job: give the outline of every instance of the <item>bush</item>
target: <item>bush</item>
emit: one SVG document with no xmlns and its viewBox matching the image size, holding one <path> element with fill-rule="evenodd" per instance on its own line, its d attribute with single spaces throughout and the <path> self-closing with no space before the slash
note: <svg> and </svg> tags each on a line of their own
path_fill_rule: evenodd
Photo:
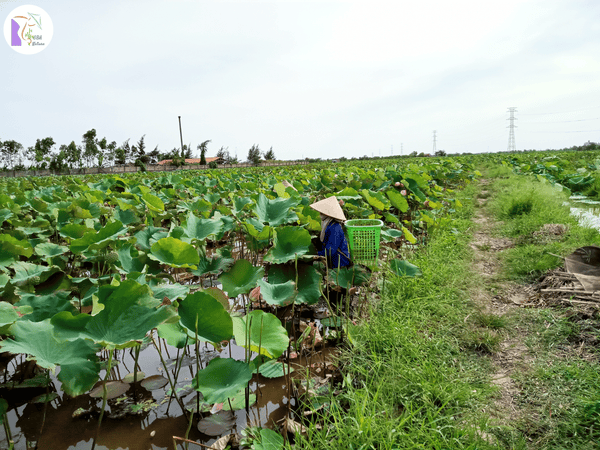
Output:
<svg viewBox="0 0 600 450">
<path fill-rule="evenodd" d="M 525 199 L 514 199 L 511 203 L 507 210 L 507 216 L 510 218 L 530 213 L 533 207 L 533 201 L 530 197 Z"/>
<path fill-rule="evenodd" d="M 209 168 L 214 169 L 218 168 L 218 163 L 216 161 L 212 161 L 208 164 Z"/>
</svg>

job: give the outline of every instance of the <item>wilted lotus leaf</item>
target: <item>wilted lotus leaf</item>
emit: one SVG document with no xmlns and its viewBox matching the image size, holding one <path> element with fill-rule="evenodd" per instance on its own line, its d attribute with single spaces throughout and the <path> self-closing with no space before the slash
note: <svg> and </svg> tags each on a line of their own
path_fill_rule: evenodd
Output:
<svg viewBox="0 0 600 450">
<path fill-rule="evenodd" d="M 296 294 L 295 284 L 292 280 L 277 284 L 271 284 L 261 279 L 256 283 L 260 288 L 260 292 L 264 300 L 270 305 L 283 306 L 287 306 L 293 302 Z"/>
<path fill-rule="evenodd" d="M 74 315 L 69 312 L 62 312 L 55 315 L 52 319 L 52 323 L 56 328 L 56 333 L 65 339 L 88 338 L 108 348 L 124 348 L 136 345 L 144 338 L 148 332 L 160 324 L 175 319 L 177 315 L 171 306 L 161 306 L 156 308 L 157 300 L 153 298 L 151 288 L 131 280 L 122 281 L 119 286 L 107 285 L 100 287 L 97 293 L 98 304 L 104 308 L 93 316 L 84 314 Z"/>
<path fill-rule="evenodd" d="M 222 284 L 223 290 L 227 292 L 230 297 L 236 297 L 241 294 L 245 294 L 255 287 L 257 282 L 264 274 L 264 267 L 254 267 L 248 260 L 240 259 L 226 272 L 221 275 L 218 279 Z"/>
<path fill-rule="evenodd" d="M 185 234 L 189 239 L 204 240 L 211 236 L 216 236 L 220 234 L 223 229 L 223 222 L 219 219 L 200 219 L 191 212 L 190 211 L 183 225 L 183 229 Z"/>
<path fill-rule="evenodd" d="M 140 371 L 136 372 L 138 373 L 130 373 L 124 376 L 121 381 L 124 383 L 129 383 L 129 384 L 134 382 L 134 378 L 137 382 L 139 382 L 145 378 L 145 373 Z"/>
<path fill-rule="evenodd" d="M 403 276 L 414 277 L 422 275 L 421 270 L 416 266 L 408 262 L 409 261 L 395 259 L 391 261 L 390 266 L 392 270 L 399 276 Z"/>
<path fill-rule="evenodd" d="M 255 310 L 243 317 L 233 317 L 233 332 L 237 345 L 243 347 L 248 348 L 252 351 L 268 356 L 270 358 L 278 358 L 288 348 L 289 340 L 286 329 L 282 326 L 280 320 L 272 314 L 259 310 Z M 249 333 L 249 342 L 246 341 Z"/>
<path fill-rule="evenodd" d="M 151 246 L 151 252 L 148 256 L 152 259 L 172 267 L 183 268 L 189 268 L 196 269 L 199 261 L 199 256 L 197 250 L 191 245 L 173 237 L 167 237 L 159 240 Z"/>
<path fill-rule="evenodd" d="M 106 399 L 111 399 L 116 398 L 126 393 L 131 385 L 120 381 L 109 381 L 105 383 L 102 382 L 92 390 L 90 391 L 89 395 L 94 398 L 103 398 L 104 394 L 104 387 L 106 387 L 107 395 Z"/>
<path fill-rule="evenodd" d="M 233 330 L 232 320 L 229 314 L 220 302 L 206 292 L 199 291 L 189 295 L 185 299 L 181 301 L 178 312 L 180 316 L 180 321 L 182 325 L 188 329 L 190 336 L 195 336 L 196 331 L 200 339 L 210 342 L 217 343 L 231 338 Z"/>
<path fill-rule="evenodd" d="M 299 263 L 297 266 L 298 271 L 297 280 L 298 280 L 296 288 L 298 292 L 295 302 L 299 304 L 312 304 L 317 303 L 321 295 L 321 291 L 320 287 L 322 278 L 313 265 L 309 264 L 303 264 Z M 283 283 L 287 281 L 296 281 L 296 264 L 281 264 L 279 265 L 274 265 L 269 268 L 268 278 L 270 283 Z"/>
<path fill-rule="evenodd" d="M 298 218 L 292 208 L 298 204 L 298 200 L 292 197 L 286 199 L 280 198 L 272 200 L 268 199 L 262 192 L 258 197 L 258 201 L 253 210 L 254 212 L 261 222 L 266 223 L 273 227 L 275 227 L 283 224 L 297 221 Z"/>
<path fill-rule="evenodd" d="M 1 350 L 16 354 L 24 353 L 32 356 L 40 367 L 52 370 L 58 365 L 62 366 L 58 378 L 62 385 L 62 389 L 71 396 L 77 396 L 89 390 L 98 379 L 98 375 L 100 368 L 96 355 L 97 347 L 92 343 L 83 339 L 77 339 L 70 341 L 62 341 L 54 334 L 54 329 L 49 320 L 40 322 L 18 321 L 11 328 L 12 339 L 6 339 L 0 343 Z"/>
<path fill-rule="evenodd" d="M 160 375 L 154 375 L 144 379 L 141 383 L 141 386 L 148 390 L 155 390 L 160 389 L 166 386 L 170 382 L 166 378 Z"/>
<path fill-rule="evenodd" d="M 87 232 L 84 236 L 79 239 L 74 239 L 71 243 L 70 248 L 73 253 L 81 253 L 88 250 L 96 250 L 104 248 L 116 240 L 120 236 L 126 233 L 128 230 L 121 222 L 116 221 L 106 225 L 97 232 L 93 231 Z"/>
<path fill-rule="evenodd" d="M 211 404 L 225 402 L 228 398 L 233 397 L 241 390 L 243 390 L 252 377 L 252 374 L 249 367 L 245 362 L 236 360 L 229 358 L 215 358 L 203 369 L 199 371 L 194 379 L 192 384 L 195 389 L 202 393 L 205 402 Z"/>
<path fill-rule="evenodd" d="M 287 227 L 282 227 L 275 230 L 274 241 L 273 248 L 270 249 L 264 259 L 265 261 L 273 263 L 284 263 L 289 261 L 295 259 L 296 255 L 300 256 L 308 253 L 311 243 L 310 233 L 305 229 L 301 227 L 296 227 L 291 226 Z"/>
<path fill-rule="evenodd" d="M 212 415 L 201 420 L 198 424 L 198 430 L 208 436 L 220 436 L 234 427 L 236 423 L 235 415 L 230 411 L 221 411 L 216 414 Z"/>
</svg>

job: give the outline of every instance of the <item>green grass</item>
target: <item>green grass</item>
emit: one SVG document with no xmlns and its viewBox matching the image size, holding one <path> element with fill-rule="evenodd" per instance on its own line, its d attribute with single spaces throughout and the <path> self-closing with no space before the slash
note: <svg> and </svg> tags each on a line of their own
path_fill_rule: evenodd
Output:
<svg viewBox="0 0 600 450">
<path fill-rule="evenodd" d="M 487 381 L 490 368 L 488 360 L 480 357 L 481 353 L 494 351 L 499 342 L 494 329 L 503 326 L 496 319 L 479 316 L 477 325 L 465 324 L 465 317 L 478 313 L 469 299 L 467 289 L 474 280 L 470 271 L 471 250 L 469 246 L 472 208 L 467 205 L 451 223 L 452 230 L 440 230 L 435 233 L 425 249 L 409 262 L 419 266 L 424 276 L 416 278 L 393 277 L 386 289 L 387 295 L 372 309 L 370 320 L 353 329 L 351 334 L 353 345 L 342 357 L 345 382 L 342 391 L 329 399 L 331 407 L 323 418 L 327 425 L 321 430 L 311 425 L 308 437 L 297 442 L 296 448 L 333 449 L 399 449 L 432 448 L 475 449 L 496 448 L 478 435 L 487 427 L 486 417 L 479 412 L 495 393 Z M 474 196 L 474 187 L 462 193 L 465 197 Z"/>
</svg>

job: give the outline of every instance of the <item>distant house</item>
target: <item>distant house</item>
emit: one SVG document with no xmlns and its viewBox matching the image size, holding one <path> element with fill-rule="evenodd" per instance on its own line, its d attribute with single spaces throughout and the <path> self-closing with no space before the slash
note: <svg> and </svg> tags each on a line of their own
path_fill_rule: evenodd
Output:
<svg viewBox="0 0 600 450">
<path fill-rule="evenodd" d="M 217 157 L 207 157 L 205 158 L 207 166 L 210 162 L 216 161 L 218 165 L 219 164 L 223 164 L 224 162 L 223 158 Z M 200 164 L 201 159 L 199 158 L 191 158 L 189 159 L 185 159 L 185 163 L 188 164 Z M 172 163 L 172 159 L 166 159 L 168 160 L 163 160 L 157 163 L 160 165 L 168 165 Z"/>
</svg>

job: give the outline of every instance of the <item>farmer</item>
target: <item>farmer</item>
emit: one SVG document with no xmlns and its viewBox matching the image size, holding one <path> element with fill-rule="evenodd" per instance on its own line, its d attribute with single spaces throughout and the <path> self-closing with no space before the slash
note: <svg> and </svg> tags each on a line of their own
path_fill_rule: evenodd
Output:
<svg viewBox="0 0 600 450">
<path fill-rule="evenodd" d="M 315 243 L 318 250 L 318 255 L 327 257 L 328 265 L 333 268 L 346 267 L 351 264 L 349 256 L 348 243 L 342 228 L 342 224 L 346 219 L 339 203 L 334 195 L 328 198 L 317 202 L 309 206 L 320 213 L 321 221 L 321 232 L 319 238 Z"/>
</svg>

